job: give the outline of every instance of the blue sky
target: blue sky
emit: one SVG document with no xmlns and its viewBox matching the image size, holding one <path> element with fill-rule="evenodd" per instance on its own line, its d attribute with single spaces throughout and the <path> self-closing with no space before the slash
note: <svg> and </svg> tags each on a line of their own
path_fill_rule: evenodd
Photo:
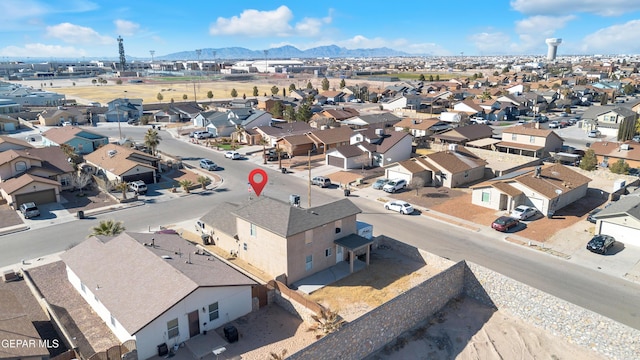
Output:
<svg viewBox="0 0 640 360">
<path fill-rule="evenodd" d="M 118 57 L 117 36 L 122 36 L 127 57 L 150 58 L 152 49 L 156 57 L 176 52 L 207 48 L 241 47 L 257 51 L 288 44 L 303 50 L 321 45 L 336 45 L 350 49 L 387 47 L 412 54 L 431 55 L 516 55 L 545 54 L 546 48 L 545 39 L 551 37 L 563 38 L 557 55 L 586 54 L 640 54 L 640 0 L 461 0 L 449 2 L 439 1 L 288 1 L 179 1 L 116 0 L 106 1 L 70 0 L 0 0 L 0 62 L 16 58 L 51 58 Z"/>
</svg>

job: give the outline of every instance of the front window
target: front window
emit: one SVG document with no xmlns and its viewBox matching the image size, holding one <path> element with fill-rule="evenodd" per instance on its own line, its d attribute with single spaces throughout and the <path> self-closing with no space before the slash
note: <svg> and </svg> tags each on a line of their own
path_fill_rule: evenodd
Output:
<svg viewBox="0 0 640 360">
<path fill-rule="evenodd" d="M 27 166 L 26 162 L 22 161 L 19 161 L 15 163 L 15 170 L 18 172 L 22 172 L 27 170 Z"/>
<path fill-rule="evenodd" d="M 482 194 L 482 202 L 486 203 L 490 202 L 490 192 L 487 191 L 483 191 Z"/>
<path fill-rule="evenodd" d="M 167 335 L 169 339 L 176 337 L 179 335 L 179 325 L 178 320 L 177 318 L 167 322 Z"/>
<path fill-rule="evenodd" d="M 250 223 L 250 236 L 252 237 L 256 237 L 257 229 L 256 230 L 256 225 L 252 223 L 251 225 Z"/>
<path fill-rule="evenodd" d="M 517 134 L 512 134 L 511 136 L 511 140 L 516 141 L 517 139 Z"/>
<path fill-rule="evenodd" d="M 530 136 L 530 140 L 529 138 L 530 143 L 535 143 L 535 136 Z"/>
<path fill-rule="evenodd" d="M 325 251 L 325 256 L 327 257 L 331 256 L 332 252 L 332 249 L 331 248 L 327 248 Z"/>
<path fill-rule="evenodd" d="M 211 321 L 215 320 L 219 318 L 219 311 L 218 302 L 212 304 L 210 304 L 208 308 L 209 310 L 209 321 Z"/>
<path fill-rule="evenodd" d="M 312 255 L 307 255 L 305 259 L 305 270 L 308 271 L 312 270 L 313 266 L 313 259 Z"/>
<path fill-rule="evenodd" d="M 65 187 L 70 185 L 70 180 L 67 178 L 61 178 L 61 184 L 64 188 Z"/>
</svg>

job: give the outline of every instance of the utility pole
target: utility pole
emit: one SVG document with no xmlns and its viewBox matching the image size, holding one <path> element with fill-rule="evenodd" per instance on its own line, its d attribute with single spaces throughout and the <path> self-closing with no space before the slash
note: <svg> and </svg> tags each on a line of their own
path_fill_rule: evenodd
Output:
<svg viewBox="0 0 640 360">
<path fill-rule="evenodd" d="M 308 150 L 308 208 L 312 207 L 311 206 L 311 150 Z"/>
</svg>

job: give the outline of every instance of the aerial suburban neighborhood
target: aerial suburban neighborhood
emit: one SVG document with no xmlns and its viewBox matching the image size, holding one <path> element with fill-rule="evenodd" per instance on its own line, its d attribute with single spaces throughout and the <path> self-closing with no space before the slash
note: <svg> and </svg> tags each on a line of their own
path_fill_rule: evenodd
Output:
<svg viewBox="0 0 640 360">
<path fill-rule="evenodd" d="M 223 56 L 227 50 L 202 49 L 146 59 L 125 57 L 123 38 L 118 36 L 119 58 L 33 61 L 0 59 L 0 269 L 0 358 L 5 359 L 284 359 L 543 358 L 640 359 L 640 151 L 640 55 L 558 55 L 563 39 L 544 38 L 548 53 L 526 56 L 422 56 L 392 54 L 385 56 L 285 56 L 272 49 L 249 56 Z"/>
</svg>

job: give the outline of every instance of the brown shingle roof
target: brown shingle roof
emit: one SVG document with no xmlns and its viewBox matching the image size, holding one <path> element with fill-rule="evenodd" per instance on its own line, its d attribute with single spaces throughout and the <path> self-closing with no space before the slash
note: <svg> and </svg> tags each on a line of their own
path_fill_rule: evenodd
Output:
<svg viewBox="0 0 640 360">
<path fill-rule="evenodd" d="M 35 160 L 42 160 L 37 156 L 29 152 L 34 149 L 24 150 L 16 150 L 10 149 L 12 150 L 6 150 L 0 153 L 0 165 L 4 164 L 13 160 L 17 158 L 23 158 Z"/>
<path fill-rule="evenodd" d="M 480 158 L 463 148 L 459 146 L 457 151 L 442 151 L 424 156 L 427 160 L 437 164 L 441 167 L 453 174 L 478 167 L 486 165 L 486 161 Z"/>
<path fill-rule="evenodd" d="M 589 183 L 591 179 L 561 164 L 552 164 L 542 168 L 540 178 L 536 177 L 529 173 L 519 176 L 515 180 L 528 187 L 540 193 L 550 199 L 557 197 L 556 191 L 559 190 L 565 192 L 583 185 Z"/>
<path fill-rule="evenodd" d="M 136 166 L 142 166 L 150 169 L 154 169 L 154 167 L 140 162 L 135 161 L 129 158 L 134 154 L 136 154 L 148 157 L 149 155 L 145 153 L 126 147 L 115 144 L 108 144 L 83 157 L 88 162 L 117 175 L 123 174 Z M 114 156 L 109 156 L 109 151 L 115 151 Z"/>
<path fill-rule="evenodd" d="M 24 174 L 14 178 L 8 179 L 7 181 L 0 183 L 0 187 L 8 194 L 12 194 L 16 191 L 25 187 L 35 182 L 58 186 L 59 188 L 60 184 L 56 181 L 29 174 Z"/>
<path fill-rule="evenodd" d="M 559 137 L 553 130 L 543 129 L 538 129 L 532 126 L 518 125 L 516 126 L 510 127 L 503 130 L 503 134 L 504 133 L 533 136 L 546 138 L 550 136 L 555 136 Z"/>
<path fill-rule="evenodd" d="M 519 190 L 508 184 L 500 181 L 491 184 L 491 186 L 508 195 L 512 197 L 520 196 L 519 195 L 523 193 L 521 192 L 523 191 Z"/>
<path fill-rule="evenodd" d="M 410 136 L 410 134 L 402 131 L 400 132 L 391 132 L 387 137 L 386 135 L 382 140 L 377 146 L 376 152 L 383 154 L 385 153 L 405 138 Z"/>
<path fill-rule="evenodd" d="M 326 144 L 333 144 L 343 142 L 348 142 L 351 136 L 354 132 L 350 127 L 344 126 L 334 128 L 316 131 L 309 133 L 308 136 L 313 140 Z"/>
<path fill-rule="evenodd" d="M 398 164 L 408 170 L 410 173 L 415 174 L 425 171 L 425 168 L 412 159 L 408 159 L 400 162 Z"/>
<path fill-rule="evenodd" d="M 420 119 L 404 118 L 399 122 L 394 125 L 394 127 L 399 128 L 397 127 L 406 128 L 420 130 L 426 130 L 442 121 L 434 118 L 432 119 Z"/>
<path fill-rule="evenodd" d="M 629 150 L 623 150 L 619 147 L 624 143 L 617 142 L 613 142 L 604 141 L 600 142 L 595 142 L 591 144 L 590 148 L 594 151 L 596 155 L 602 156 L 606 156 L 618 159 L 624 159 L 640 161 L 640 144 L 633 141 L 629 141 L 625 142 L 629 146 Z M 610 164 L 614 162 L 609 161 Z"/>
<path fill-rule="evenodd" d="M 8 136 L 0 136 L 0 145 L 4 143 L 13 144 L 21 146 L 25 148 L 33 148 L 33 146 L 25 141 Z"/>
</svg>

